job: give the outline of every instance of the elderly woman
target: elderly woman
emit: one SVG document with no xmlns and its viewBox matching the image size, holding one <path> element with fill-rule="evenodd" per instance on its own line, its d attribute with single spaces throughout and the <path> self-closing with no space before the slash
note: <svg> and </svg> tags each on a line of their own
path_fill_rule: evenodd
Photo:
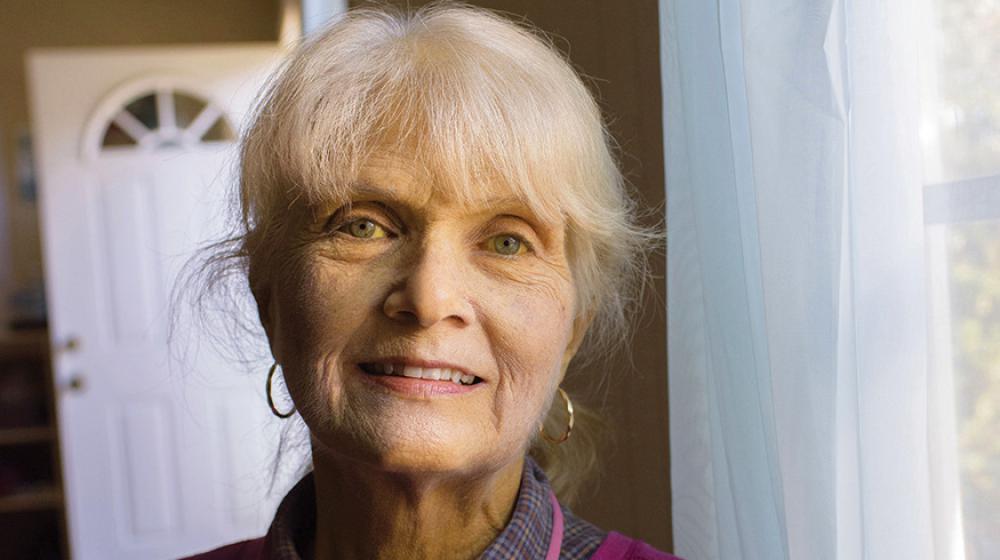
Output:
<svg viewBox="0 0 1000 560">
<path fill-rule="evenodd" d="M 274 559 L 671 558 L 645 544 L 596 527 L 574 516 L 556 496 L 570 496 L 591 451 L 573 421 L 581 415 L 560 385 L 580 345 L 600 348 L 624 337 L 626 305 L 639 282 L 651 233 L 637 225 L 594 100 L 566 61 L 535 34 L 486 11 L 446 3 L 408 15 L 379 10 L 354 11 L 300 47 L 264 94 L 242 145 L 240 199 L 243 219 L 236 256 L 244 265 L 275 362 L 266 379 L 272 413 L 284 418 L 297 412 L 310 430 L 313 469 L 284 499 L 266 536 L 193 557 Z M 270 388 L 278 373 L 284 376 L 294 407 L 277 405 Z"/>
</svg>

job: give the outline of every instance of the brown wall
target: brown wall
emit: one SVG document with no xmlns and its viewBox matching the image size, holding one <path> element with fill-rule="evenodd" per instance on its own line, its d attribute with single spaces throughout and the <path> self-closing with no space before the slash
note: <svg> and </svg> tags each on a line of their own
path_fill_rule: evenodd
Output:
<svg viewBox="0 0 1000 560">
<path fill-rule="evenodd" d="M 6 176 L 0 183 L 7 186 L 6 198 L 10 228 L 12 271 L 1 271 L 19 287 L 42 279 L 42 269 L 37 214 L 34 205 L 24 203 L 16 194 L 14 171 L 15 146 L 18 136 L 28 130 L 29 121 L 24 68 L 24 55 L 28 48 L 189 43 L 207 43 L 225 41 L 272 41 L 277 39 L 279 0 L 3 0 L 0 10 L 0 156 Z"/>
<path fill-rule="evenodd" d="M 600 101 L 611 130 L 620 145 L 623 172 L 638 192 L 645 207 L 659 210 L 654 214 L 662 218 L 664 206 L 664 180 L 657 5 L 656 0 L 471 0 L 472 4 L 511 13 L 517 19 L 524 18 L 556 38 L 556 43 L 584 75 Z M 598 487 L 574 509 L 583 517 L 607 529 L 614 529 L 643 539 L 660 548 L 671 550 L 670 490 L 668 446 L 665 262 L 662 253 L 652 258 L 653 283 L 628 356 L 615 356 L 606 363 L 620 365 L 612 371 L 570 371 L 567 384 L 574 394 L 587 394 L 592 381 L 608 374 L 610 382 L 605 415 L 612 432 Z M 393 4 L 416 7 L 429 3 L 424 0 L 393 0 Z"/>
</svg>

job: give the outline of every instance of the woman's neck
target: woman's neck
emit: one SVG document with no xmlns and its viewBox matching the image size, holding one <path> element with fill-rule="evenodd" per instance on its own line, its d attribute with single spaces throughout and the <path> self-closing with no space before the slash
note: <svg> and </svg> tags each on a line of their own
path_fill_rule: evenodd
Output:
<svg viewBox="0 0 1000 560">
<path fill-rule="evenodd" d="M 337 455 L 314 441 L 313 456 L 317 511 L 313 560 L 421 559 L 464 560 L 477 558 L 499 534 L 510 519 L 518 492 L 524 461 L 523 457 L 498 472 L 473 478 L 434 476 L 416 476 L 385 472 Z"/>
</svg>

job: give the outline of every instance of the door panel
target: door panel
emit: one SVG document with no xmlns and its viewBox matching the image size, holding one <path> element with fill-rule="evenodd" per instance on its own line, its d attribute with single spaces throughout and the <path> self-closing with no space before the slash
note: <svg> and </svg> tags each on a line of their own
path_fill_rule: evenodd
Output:
<svg viewBox="0 0 1000 560">
<path fill-rule="evenodd" d="M 181 483 L 172 464 L 174 435 L 171 403 L 165 399 L 157 398 L 128 404 L 120 409 L 109 414 L 109 435 L 114 448 L 119 443 L 118 458 L 112 464 L 123 468 L 124 472 L 115 473 L 114 477 L 125 482 L 127 486 L 119 493 L 128 500 L 118 508 L 123 517 L 119 522 L 120 527 L 128 529 L 128 535 L 133 543 L 139 543 L 158 535 L 174 535 L 178 533 L 180 504 L 175 490 Z"/>
<path fill-rule="evenodd" d="M 154 230 L 151 226 L 150 191 L 154 187 L 141 177 L 136 177 L 127 172 L 99 185 L 99 212 L 95 218 L 101 230 L 98 246 L 104 267 L 96 272 L 106 275 L 100 285 L 106 287 L 109 307 L 103 314 L 111 319 L 110 330 L 113 334 L 113 346 L 142 343 L 150 338 L 154 311 L 163 308 L 163 300 L 159 296 L 161 291 L 155 284 L 161 276 L 157 259 L 153 258 L 156 252 Z"/>
</svg>

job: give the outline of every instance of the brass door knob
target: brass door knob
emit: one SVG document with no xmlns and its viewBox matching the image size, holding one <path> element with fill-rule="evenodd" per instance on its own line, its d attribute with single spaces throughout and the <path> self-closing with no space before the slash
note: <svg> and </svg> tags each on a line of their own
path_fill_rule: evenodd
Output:
<svg viewBox="0 0 1000 560">
<path fill-rule="evenodd" d="M 84 390 L 86 386 L 85 378 L 82 374 L 76 373 L 63 382 L 62 385 L 64 390 L 72 392 L 80 392 Z"/>
<path fill-rule="evenodd" d="M 73 352 L 78 351 L 81 345 L 81 342 L 79 338 L 75 336 L 71 336 L 64 341 L 57 349 L 60 352 Z"/>
</svg>

